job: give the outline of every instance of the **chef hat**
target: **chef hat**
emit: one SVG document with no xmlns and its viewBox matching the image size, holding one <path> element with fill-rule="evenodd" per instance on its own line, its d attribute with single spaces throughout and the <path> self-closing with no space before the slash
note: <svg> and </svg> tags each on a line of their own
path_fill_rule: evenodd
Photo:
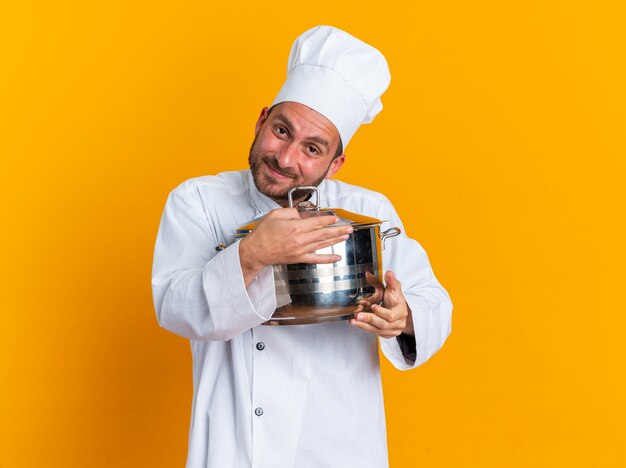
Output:
<svg viewBox="0 0 626 468">
<path fill-rule="evenodd" d="M 272 105 L 287 101 L 299 102 L 315 110 L 332 122 L 338 130 L 344 149 L 361 124 L 372 122 L 374 118 L 382 109 L 381 96 L 389 85 L 391 77 L 386 60 L 378 50 L 343 31 L 329 26 L 317 26 L 303 33 L 293 44 L 288 63 L 287 78 Z"/>
</svg>

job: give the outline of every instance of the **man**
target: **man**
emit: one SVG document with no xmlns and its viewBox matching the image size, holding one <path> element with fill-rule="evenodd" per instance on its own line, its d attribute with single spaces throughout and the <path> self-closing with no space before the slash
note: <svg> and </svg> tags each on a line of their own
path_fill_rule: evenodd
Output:
<svg viewBox="0 0 626 468">
<path fill-rule="evenodd" d="M 449 333 L 452 307 L 448 295 L 433 276 L 426 254 L 416 241 L 402 235 L 388 242 L 383 256 L 386 287 L 383 303 L 357 313 L 351 321 L 275 327 L 263 326 L 277 308 L 272 265 L 295 263 L 334 263 L 339 257 L 314 252 L 347 239 L 352 228 L 332 225 L 337 221 L 332 215 L 302 219 L 294 208 L 287 208 L 287 193 L 293 187 L 307 185 L 319 186 L 319 205 L 336 207 L 402 225 L 394 209 L 383 195 L 331 179 L 347 159 L 343 151 L 361 123 L 369 123 L 382 108 L 380 97 L 391 81 L 385 59 L 376 49 L 337 29 L 321 25 L 302 34 L 292 46 L 287 79 L 271 107 L 261 110 L 249 156 L 250 170 L 190 179 L 175 189 L 168 198 L 157 239 L 153 270 L 153 292 L 159 325 L 190 340 L 193 358 L 194 394 L 187 467 L 322 468 L 378 468 L 388 466 L 383 402 L 378 359 L 378 340 L 385 356 L 399 369 L 415 368 L 439 350 Z M 245 239 L 235 242 L 233 231 L 262 215 L 266 216 Z M 229 245 L 221 252 L 217 244 Z"/>
</svg>

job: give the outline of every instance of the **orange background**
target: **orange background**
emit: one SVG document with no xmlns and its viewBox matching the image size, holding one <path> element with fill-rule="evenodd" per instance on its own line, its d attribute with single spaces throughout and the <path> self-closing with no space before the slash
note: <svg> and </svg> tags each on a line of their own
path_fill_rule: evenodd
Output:
<svg viewBox="0 0 626 468">
<path fill-rule="evenodd" d="M 391 467 L 626 467 L 626 308 L 624 304 L 626 69 L 623 1 L 499 1 L 254 3 L 229 5 L 225 2 L 58 2 L 5 3 L 0 10 L 0 144 L 1 162 L 0 467 L 175 467 L 184 465 L 191 398 L 191 357 L 187 341 L 157 328 L 150 290 L 151 253 L 167 192 L 187 178 L 245 167 L 258 112 L 274 98 L 284 77 L 290 45 L 297 35 L 316 24 L 333 24 L 378 47 L 387 57 L 393 76 L 383 111 L 372 125 L 363 127 L 348 146 L 348 159 L 338 178 L 383 192 L 394 202 L 409 234 L 425 246 L 438 277 L 454 301 L 453 333 L 444 348 L 420 369 L 403 374 L 383 364 Z"/>
</svg>

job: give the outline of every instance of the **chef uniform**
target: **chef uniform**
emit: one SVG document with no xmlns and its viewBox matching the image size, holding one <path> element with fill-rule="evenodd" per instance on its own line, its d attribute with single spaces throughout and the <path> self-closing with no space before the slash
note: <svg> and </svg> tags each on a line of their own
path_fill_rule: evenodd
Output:
<svg viewBox="0 0 626 468">
<path fill-rule="evenodd" d="M 280 206 L 257 190 L 249 170 L 190 179 L 172 191 L 167 201 L 156 241 L 152 281 L 155 307 L 160 326 L 191 341 L 194 391 L 187 468 L 383 468 L 388 466 L 383 398 L 380 378 L 377 336 L 343 322 L 275 327 L 262 326 L 276 308 L 272 267 L 263 269 L 246 289 L 239 259 L 239 243 L 232 234 L 239 227 Z M 295 101 L 313 108 L 334 123 L 345 146 L 360 124 L 370 121 L 381 109 L 380 96 L 389 84 L 389 70 L 379 51 L 336 28 L 321 26 L 306 32 L 295 41 L 289 60 L 288 78 L 274 102 Z M 383 271 L 392 270 L 400 281 L 413 317 L 415 340 L 379 338 L 382 351 L 396 368 L 403 370 L 416 367 L 431 357 L 443 344 L 449 333 L 452 306 L 448 295 L 435 278 L 425 252 L 417 242 L 407 237 L 397 214 L 387 198 L 375 192 L 334 180 L 325 180 L 319 185 L 321 206 L 335 207 L 384 220 L 402 229 L 403 234 L 387 242 L 383 257 Z M 220 252 L 217 244 L 228 246 Z"/>
</svg>

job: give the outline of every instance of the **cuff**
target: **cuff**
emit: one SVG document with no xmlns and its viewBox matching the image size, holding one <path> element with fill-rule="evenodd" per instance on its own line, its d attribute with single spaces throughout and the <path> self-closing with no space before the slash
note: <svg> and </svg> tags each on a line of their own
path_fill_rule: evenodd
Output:
<svg viewBox="0 0 626 468">
<path fill-rule="evenodd" d="M 395 368 L 399 370 L 408 370 L 415 367 L 415 362 L 407 359 L 403 354 L 399 341 L 396 337 L 392 338 L 382 338 L 381 336 L 380 340 L 382 352 Z"/>
<path fill-rule="evenodd" d="M 396 337 L 396 338 L 403 356 L 407 361 L 415 363 L 417 355 L 416 346 L 416 341 L 415 336 L 411 336 L 403 333 Z"/>
<path fill-rule="evenodd" d="M 417 340 L 416 336 L 401 334 L 397 337 L 391 338 L 381 338 L 381 348 L 384 354 L 394 367 L 400 370 L 408 370 L 416 367 L 417 355 Z M 415 312 L 417 304 L 407 298 L 407 302 L 410 312 L 413 317 L 414 328 L 415 326 Z"/>
<path fill-rule="evenodd" d="M 272 267 L 266 268 L 260 272 L 246 290 L 239 255 L 239 240 L 214 257 L 205 268 L 203 272 L 203 283 L 215 330 L 222 335 L 222 339 L 229 339 L 233 336 L 264 322 L 272 316 L 276 306 L 273 273 Z"/>
</svg>

